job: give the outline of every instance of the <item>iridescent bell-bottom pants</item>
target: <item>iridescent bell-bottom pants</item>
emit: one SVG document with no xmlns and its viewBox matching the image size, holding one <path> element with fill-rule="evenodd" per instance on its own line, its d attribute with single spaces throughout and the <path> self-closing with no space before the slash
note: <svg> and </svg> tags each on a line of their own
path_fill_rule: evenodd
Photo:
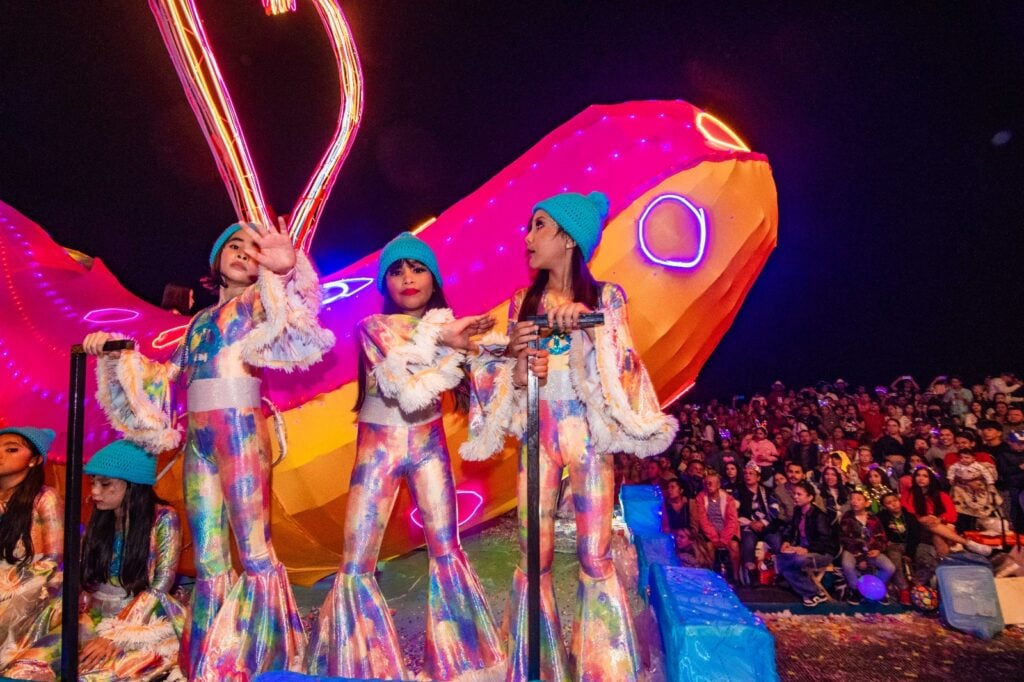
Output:
<svg viewBox="0 0 1024 682">
<path fill-rule="evenodd" d="M 591 445 L 584 404 L 574 400 L 542 401 L 540 405 L 540 495 L 541 678 L 546 682 L 585 681 L 629 682 L 638 678 L 640 664 L 632 619 L 625 592 L 615 571 L 611 556 L 611 523 L 614 498 L 614 474 L 611 454 L 595 454 Z M 563 642 L 551 577 L 554 548 L 554 519 L 563 467 L 567 467 L 574 503 L 580 571 L 577 593 L 577 604 L 568 656 Z M 518 491 L 520 562 L 514 574 L 511 598 L 505 617 L 510 639 L 508 681 L 513 682 L 527 681 L 527 505 L 526 446 L 520 448 Z"/>
<path fill-rule="evenodd" d="M 261 672 L 275 670 L 301 670 L 305 647 L 305 635 L 285 569 L 277 559 L 270 539 L 269 515 L 271 450 L 266 420 L 257 407 L 190 412 L 184 471 L 185 500 L 194 549 L 197 580 L 193 595 L 190 621 L 182 641 L 180 663 L 190 680 L 248 680 Z M 234 534 L 243 573 L 239 576 L 233 572 L 229 541 L 229 529 Z"/>
<path fill-rule="evenodd" d="M 504 669 L 504 649 L 477 578 L 460 545 L 457 524 L 455 487 L 441 418 L 424 424 L 406 427 L 359 422 L 356 460 L 351 478 L 345 522 L 343 559 L 332 590 L 325 601 L 311 639 L 308 658 L 310 674 L 364 678 L 411 679 L 390 614 L 374 575 L 384 533 L 402 481 L 405 477 L 421 516 L 429 558 L 429 583 L 424 674 L 430 680 L 484 679 Z"/>
</svg>

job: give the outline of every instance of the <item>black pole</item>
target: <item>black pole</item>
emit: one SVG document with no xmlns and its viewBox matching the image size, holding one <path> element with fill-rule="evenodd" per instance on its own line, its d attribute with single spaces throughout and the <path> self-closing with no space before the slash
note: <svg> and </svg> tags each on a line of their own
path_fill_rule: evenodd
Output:
<svg viewBox="0 0 1024 682">
<path fill-rule="evenodd" d="M 78 680 L 78 602 L 80 591 L 81 538 L 80 534 L 84 427 L 84 411 L 86 368 L 86 355 L 81 345 L 71 347 L 70 360 L 70 379 L 68 397 L 68 415 L 65 494 L 65 516 L 64 520 L 65 536 L 62 605 L 61 664 L 61 680 Z M 130 349 L 135 346 L 131 340 L 108 341 L 103 348 L 105 352 Z"/>
<path fill-rule="evenodd" d="M 540 498 L 539 445 L 539 380 L 532 370 L 528 372 L 527 397 L 527 588 L 527 643 L 527 674 L 529 682 L 539 682 L 541 661 L 540 648 Z M 578 329 L 604 324 L 604 313 L 594 312 L 581 315 L 578 320 Z M 549 327 L 547 316 L 535 316 L 527 318 L 528 322 L 538 325 L 541 329 Z M 538 339 L 530 342 L 530 348 L 536 350 L 541 346 Z"/>
<path fill-rule="evenodd" d="M 527 604 L 528 678 L 531 682 L 540 680 L 540 517 L 539 501 L 540 489 L 539 454 L 539 380 L 532 370 L 528 372 L 527 399 L 527 565 L 528 591 Z M 530 342 L 530 348 L 535 349 L 539 348 L 539 339 Z"/>
</svg>

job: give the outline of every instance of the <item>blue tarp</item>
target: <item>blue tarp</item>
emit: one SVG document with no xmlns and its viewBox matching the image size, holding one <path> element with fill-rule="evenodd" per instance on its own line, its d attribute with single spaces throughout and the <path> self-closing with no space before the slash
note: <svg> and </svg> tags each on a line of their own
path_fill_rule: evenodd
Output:
<svg viewBox="0 0 1024 682">
<path fill-rule="evenodd" d="M 635 544 L 637 552 L 638 572 L 638 591 L 645 601 L 648 597 L 648 588 L 651 583 L 650 569 L 654 565 L 681 566 L 680 562 L 675 550 L 674 537 L 664 534 L 656 536 L 646 537 L 635 536 Z"/>
<path fill-rule="evenodd" d="M 662 535 L 663 498 L 659 487 L 652 485 L 623 485 L 620 490 L 620 498 L 625 522 L 634 536 L 647 537 Z"/>
<path fill-rule="evenodd" d="M 656 565 L 651 567 L 651 603 L 655 610 L 664 645 L 667 679 L 671 682 L 777 681 L 774 640 L 761 619 L 755 616 L 741 603 L 727 583 L 718 575 L 708 570 Z"/>
</svg>

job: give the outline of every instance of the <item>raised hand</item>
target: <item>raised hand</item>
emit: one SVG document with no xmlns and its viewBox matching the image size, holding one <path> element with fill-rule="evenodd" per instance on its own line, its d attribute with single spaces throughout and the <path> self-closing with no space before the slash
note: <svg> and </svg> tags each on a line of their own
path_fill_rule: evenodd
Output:
<svg viewBox="0 0 1024 682">
<path fill-rule="evenodd" d="M 441 343 L 457 350 L 467 350 L 470 346 L 470 338 L 492 329 L 495 323 L 494 319 L 487 315 L 478 315 L 460 318 L 444 325 L 440 337 Z"/>
<path fill-rule="evenodd" d="M 261 266 L 277 274 L 285 274 L 291 271 L 296 261 L 296 254 L 295 249 L 287 230 L 287 225 L 283 217 L 279 217 L 277 226 L 265 227 L 257 224 L 255 229 L 244 223 L 243 228 L 253 241 L 255 248 L 246 249 L 247 256 L 255 261 Z"/>
</svg>

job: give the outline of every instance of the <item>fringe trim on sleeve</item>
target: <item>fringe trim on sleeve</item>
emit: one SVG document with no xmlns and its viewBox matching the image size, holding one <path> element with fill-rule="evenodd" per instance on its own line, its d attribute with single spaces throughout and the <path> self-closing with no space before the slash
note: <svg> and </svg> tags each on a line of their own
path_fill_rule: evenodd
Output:
<svg viewBox="0 0 1024 682">
<path fill-rule="evenodd" d="M 461 458 L 466 461 L 483 461 L 502 451 L 507 435 L 520 436 L 525 432 L 526 404 L 525 390 L 517 388 L 513 385 L 512 378 L 515 360 L 481 354 L 470 360 L 472 376 L 487 372 L 484 368 L 496 362 L 493 393 L 487 403 L 480 406 L 481 413 L 471 417 L 470 436 L 459 448 Z"/>
<path fill-rule="evenodd" d="M 390 348 L 384 360 L 373 368 L 373 375 L 382 394 L 398 401 L 400 409 L 407 414 L 416 412 L 433 404 L 443 392 L 456 387 L 465 377 L 462 367 L 465 360 L 464 353 L 440 347 L 439 340 L 444 324 L 453 321 L 454 317 L 450 309 L 428 310 L 418 324 L 411 339 L 407 342 Z"/>
<path fill-rule="evenodd" d="M 335 340 L 333 333 L 320 325 L 318 317 L 322 294 L 317 275 L 306 254 L 298 252 L 292 275 L 279 276 L 262 267 L 256 285 L 266 317 L 243 340 L 242 359 L 251 366 L 278 369 L 288 372 L 305 369 L 320 361 L 325 353 L 333 347 Z"/>
<path fill-rule="evenodd" d="M 625 370 L 619 366 L 619 355 L 610 326 L 623 324 L 621 320 L 613 311 L 605 311 L 606 319 L 605 327 L 596 329 L 594 344 L 597 362 L 597 381 L 588 380 L 582 342 L 572 342 L 570 349 L 570 375 L 576 392 L 587 406 L 588 420 L 596 452 L 623 452 L 645 457 L 659 454 L 670 446 L 678 429 L 677 419 L 659 411 L 639 412 L 634 409 L 621 381 L 621 373 Z M 650 400 L 657 406 L 656 396 L 641 396 L 640 404 Z M 643 381 L 643 390 L 653 391 L 649 381 Z M 630 371 L 646 372 L 640 365 Z"/>
<path fill-rule="evenodd" d="M 148 359 L 137 351 L 122 351 L 117 357 L 102 355 L 98 357 L 96 371 L 98 387 L 95 395 L 112 426 L 123 434 L 125 438 L 154 455 L 178 447 L 182 435 L 172 426 L 167 399 L 168 384 L 174 377 L 166 368 Z M 147 385 L 162 393 L 159 397 L 147 390 Z"/>
</svg>

